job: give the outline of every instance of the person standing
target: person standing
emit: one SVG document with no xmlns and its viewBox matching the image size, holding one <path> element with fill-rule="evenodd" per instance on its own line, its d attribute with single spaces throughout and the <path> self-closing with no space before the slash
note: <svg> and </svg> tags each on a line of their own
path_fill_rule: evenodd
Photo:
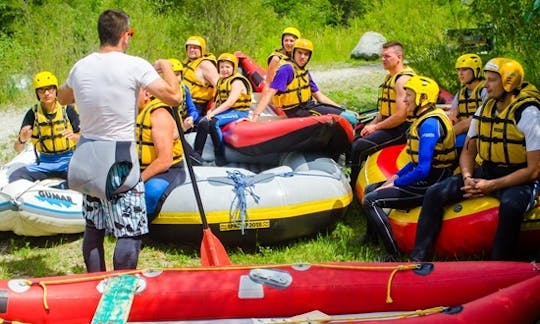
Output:
<svg viewBox="0 0 540 324">
<path fill-rule="evenodd" d="M 306 67 L 312 56 L 314 47 L 310 40 L 304 38 L 300 38 L 294 43 L 292 60 L 286 62 L 280 65 L 269 87 L 265 88 L 256 107 L 249 115 L 249 120 L 256 121 L 264 109 L 271 103 L 275 107 L 283 110 L 287 117 L 303 117 L 315 115 L 322 115 L 331 114 L 340 115 L 347 119 L 351 124 L 354 127 L 358 121 L 358 115 L 354 112 L 344 109 L 324 94 L 313 80 L 310 73 Z"/>
<path fill-rule="evenodd" d="M 486 98 L 487 94 L 484 86 L 485 82 L 483 77 L 482 68 L 482 59 L 476 54 L 464 54 L 457 59 L 455 65 L 459 80 L 462 86 L 454 98 L 450 108 L 450 118 L 454 124 L 454 129 L 456 136 L 456 145 L 461 152 L 465 139 L 468 130 L 473 116 L 477 109 L 482 105 Z"/>
<path fill-rule="evenodd" d="M 432 257 L 434 244 L 442 225 L 444 207 L 462 200 L 490 195 L 496 197 L 500 203 L 498 211 L 498 222 L 490 259 L 499 260 L 510 260 L 516 257 L 516 251 L 523 215 L 531 208 L 538 193 L 540 174 L 540 93 L 534 85 L 524 82 L 524 70 L 519 62 L 506 58 L 493 58 L 484 67 L 486 79 L 485 86 L 488 97 L 484 105 L 477 110 L 471 123 L 459 161 L 461 173 L 436 184 L 429 188 L 426 192 L 418 222 L 414 247 L 410 257 L 412 261 L 426 261 Z M 476 160 L 477 154 L 482 161 L 481 165 L 477 167 Z"/>
<path fill-rule="evenodd" d="M 88 272 L 106 271 L 103 242 L 106 231 L 117 238 L 113 260 L 114 269 L 133 269 L 137 266 L 142 236 L 148 232 L 148 228 L 144 192 L 144 185 L 141 179 L 135 143 L 135 117 L 137 113 L 137 96 L 142 87 L 169 106 L 177 106 L 181 101 L 177 79 L 167 59 L 159 59 L 152 65 L 142 58 L 125 54 L 135 31 L 130 27 L 129 16 L 123 10 L 107 9 L 99 15 L 97 27 L 100 43 L 99 50 L 79 60 L 72 68 L 66 81 L 59 90 L 58 99 L 63 104 L 77 102 L 80 114 L 80 127 L 82 135 L 69 166 L 68 175 L 68 183 L 70 187 L 83 193 L 83 207 L 82 211 L 86 224 L 82 247 L 85 264 Z"/>
<path fill-rule="evenodd" d="M 145 187 L 145 201 L 149 224 L 158 216 L 164 202 L 172 190 L 185 182 L 186 176 L 183 164 L 184 154 L 173 112 L 174 108 L 164 104 L 161 100 L 153 98 L 147 90 L 141 89 L 139 93 L 138 102 L 139 111 L 136 121 L 136 141 L 142 180 Z"/>
<path fill-rule="evenodd" d="M 407 152 L 412 160 L 386 181 L 370 185 L 366 188 L 362 206 L 367 219 L 367 227 L 365 236 L 361 240 L 361 244 L 371 244 L 377 242 L 377 237 L 381 238 L 389 258 L 394 259 L 400 254 L 391 230 L 385 208 L 410 209 L 421 205 L 425 193 L 429 186 L 443 180 L 452 175 L 454 169 L 457 164 L 457 155 L 455 145 L 455 137 L 451 121 L 443 110 L 435 106 L 439 93 L 439 88 L 436 82 L 427 77 L 414 75 L 405 84 L 406 95 L 404 101 L 408 115 L 413 119 L 407 139 Z"/>
<path fill-rule="evenodd" d="M 190 36 L 185 43 L 185 47 L 187 55 L 187 59 L 184 63 L 183 77 L 183 81 L 189 88 L 194 102 L 201 116 L 205 116 L 209 105 L 214 97 L 216 84 L 219 77 L 215 55 L 207 52 L 206 40 L 200 36 Z"/>
<path fill-rule="evenodd" d="M 267 65 L 266 82 L 267 86 L 271 83 L 279 66 L 285 62 L 291 59 L 292 55 L 292 51 L 296 40 L 301 37 L 301 33 L 297 28 L 293 27 L 288 27 L 283 30 L 281 37 L 281 48 L 277 49 L 270 54 L 267 60 Z"/>
<path fill-rule="evenodd" d="M 24 117 L 14 148 L 16 152 L 21 152 L 29 140 L 32 142 L 36 156 L 36 162 L 30 165 L 21 167 L 13 171 L 9 177 L 9 183 L 23 178 L 30 181 L 37 181 L 52 177 L 67 179 L 68 166 L 79 137 L 79 117 L 78 113 L 73 105 L 62 106 L 57 99 L 58 81 L 55 75 L 48 71 L 41 71 L 33 77 L 33 87 L 39 103 L 30 108 Z"/>
<path fill-rule="evenodd" d="M 210 133 L 214 147 L 215 161 L 217 166 L 222 166 L 226 164 L 225 154 L 225 150 L 221 128 L 226 125 L 237 120 L 248 117 L 252 102 L 252 88 L 249 80 L 238 72 L 238 60 L 232 53 L 222 53 L 218 59 L 218 65 L 220 76 L 217 83 L 214 107 L 208 111 L 205 117 L 200 120 L 197 131 L 194 144 L 194 149 L 197 154 L 202 155 L 208 134 Z"/>
<path fill-rule="evenodd" d="M 362 128 L 359 135 L 353 140 L 351 151 L 351 182 L 354 188 L 359 173 L 363 163 L 367 157 L 385 147 L 398 144 L 402 144 L 406 142 L 406 137 L 410 124 L 407 120 L 406 104 L 404 103 L 405 93 L 403 86 L 415 72 L 409 67 L 404 64 L 404 52 L 403 45 L 396 41 L 390 41 L 382 45 L 382 61 L 384 69 L 389 71 L 383 82 L 379 87 L 379 97 L 377 103 L 378 112 L 376 116 L 369 124 Z"/>
</svg>

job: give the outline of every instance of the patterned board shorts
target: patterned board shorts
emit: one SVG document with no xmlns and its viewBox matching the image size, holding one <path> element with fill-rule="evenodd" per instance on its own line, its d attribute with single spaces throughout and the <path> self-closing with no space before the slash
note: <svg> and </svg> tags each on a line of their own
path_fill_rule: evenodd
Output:
<svg viewBox="0 0 540 324">
<path fill-rule="evenodd" d="M 144 184 L 141 180 L 135 187 L 125 192 L 118 194 L 111 200 L 104 200 L 83 194 L 83 215 L 88 224 L 92 225 L 97 229 L 106 229 L 107 233 L 119 237 L 130 237 L 139 236 L 148 233 L 148 224 L 144 193 Z M 112 168 L 111 173 L 113 186 L 119 186 L 123 177 L 121 175 L 127 172 L 122 166 Z"/>
</svg>

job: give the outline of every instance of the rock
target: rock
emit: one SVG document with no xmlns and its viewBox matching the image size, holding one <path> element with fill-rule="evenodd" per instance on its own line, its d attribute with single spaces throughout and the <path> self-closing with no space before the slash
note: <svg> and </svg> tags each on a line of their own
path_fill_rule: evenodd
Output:
<svg viewBox="0 0 540 324">
<path fill-rule="evenodd" d="M 351 53 L 351 58 L 359 59 L 372 60 L 380 58 L 383 44 L 387 42 L 384 36 L 376 32 L 368 31 L 362 35 L 358 43 Z"/>
</svg>

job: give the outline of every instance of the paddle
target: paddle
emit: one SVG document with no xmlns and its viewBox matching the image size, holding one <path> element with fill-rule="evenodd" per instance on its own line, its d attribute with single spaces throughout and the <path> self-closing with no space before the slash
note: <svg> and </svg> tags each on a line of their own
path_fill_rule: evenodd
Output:
<svg viewBox="0 0 540 324">
<path fill-rule="evenodd" d="M 180 138 L 184 153 L 184 158 L 186 162 L 194 193 L 203 227 L 203 236 L 201 246 L 201 264 L 204 266 L 222 266 L 232 264 L 224 247 L 217 237 L 212 233 L 207 221 L 202 202 L 199 190 L 190 157 L 186 153 L 188 151 L 180 116 L 179 115 L 177 107 L 173 107 L 173 113 L 175 121 L 176 122 Z"/>
</svg>

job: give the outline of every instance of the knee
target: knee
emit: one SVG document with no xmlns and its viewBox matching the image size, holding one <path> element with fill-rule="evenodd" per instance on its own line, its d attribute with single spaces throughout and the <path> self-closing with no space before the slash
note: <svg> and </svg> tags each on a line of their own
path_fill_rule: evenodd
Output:
<svg viewBox="0 0 540 324">
<path fill-rule="evenodd" d="M 31 177 L 29 177 L 27 170 L 24 166 L 13 171 L 9 176 L 8 182 L 10 182 L 10 183 L 18 180 L 23 179 L 27 180 L 32 181 Z"/>
</svg>

